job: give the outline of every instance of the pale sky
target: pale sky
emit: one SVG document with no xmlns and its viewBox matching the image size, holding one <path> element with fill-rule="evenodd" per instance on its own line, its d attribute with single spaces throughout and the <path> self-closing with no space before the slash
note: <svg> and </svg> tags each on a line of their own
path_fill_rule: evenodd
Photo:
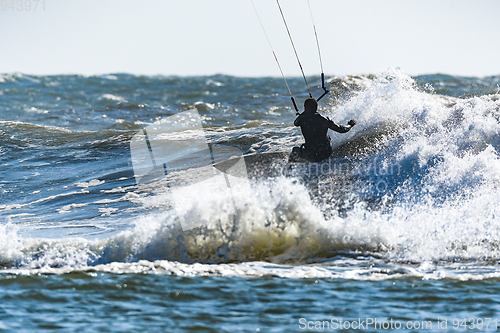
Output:
<svg viewBox="0 0 500 333">
<path fill-rule="evenodd" d="M 176 75 L 182 76 L 224 74 L 239 76 L 281 76 L 250 0 L 45 0 L 45 9 L 41 0 L 35 12 L 34 5 L 27 11 L 27 0 L 21 10 L 0 7 L 0 73 L 19 72 L 29 74 L 94 74 L 117 73 Z M 375 74 L 390 67 L 400 67 L 403 72 L 412 75 L 439 73 L 468 76 L 500 75 L 500 0 L 418 0 L 352 0 L 348 1 L 310 0 L 321 48 L 325 75 Z M 281 4 L 306 75 L 319 75 L 320 67 L 307 0 L 280 0 Z M 299 76 L 300 72 L 275 0 L 253 0 L 286 76 Z"/>
</svg>

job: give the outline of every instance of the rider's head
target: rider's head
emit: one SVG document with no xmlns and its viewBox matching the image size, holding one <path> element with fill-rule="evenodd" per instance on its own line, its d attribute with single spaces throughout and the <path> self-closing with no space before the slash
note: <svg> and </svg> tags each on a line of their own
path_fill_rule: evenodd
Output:
<svg viewBox="0 0 500 333">
<path fill-rule="evenodd" d="M 311 98 L 307 98 L 304 103 L 305 112 L 308 113 L 315 113 L 317 110 L 318 104 L 315 98 L 309 97 Z"/>
</svg>

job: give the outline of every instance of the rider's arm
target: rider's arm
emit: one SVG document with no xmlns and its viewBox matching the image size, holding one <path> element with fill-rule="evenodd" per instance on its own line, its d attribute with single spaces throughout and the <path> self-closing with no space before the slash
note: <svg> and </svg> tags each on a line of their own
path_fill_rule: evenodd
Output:
<svg viewBox="0 0 500 333">
<path fill-rule="evenodd" d="M 341 133 L 345 133 L 349 131 L 352 127 L 351 125 L 338 125 L 331 120 L 327 118 L 328 120 L 328 128 L 332 129 L 334 131 Z"/>
<path fill-rule="evenodd" d="M 300 126 L 301 124 L 301 117 L 300 115 L 295 119 L 294 124 L 296 126 Z"/>
</svg>

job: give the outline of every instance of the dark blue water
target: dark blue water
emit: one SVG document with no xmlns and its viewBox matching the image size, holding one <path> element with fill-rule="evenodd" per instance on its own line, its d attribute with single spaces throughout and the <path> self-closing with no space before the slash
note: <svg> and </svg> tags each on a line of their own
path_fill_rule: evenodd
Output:
<svg viewBox="0 0 500 333">
<path fill-rule="evenodd" d="M 499 256 L 500 114 L 499 77 L 477 78 L 430 75 L 412 78 L 394 69 L 373 76 L 329 78 L 330 96 L 320 102 L 320 112 L 342 125 L 353 117 L 359 123 L 347 134 L 330 133 L 336 156 L 328 163 L 287 167 L 285 155 L 303 141 L 299 130 L 293 126 L 295 114 L 282 80 L 274 78 L 198 77 L 150 77 L 121 74 L 101 76 L 32 76 L 8 73 L 0 76 L 0 331 L 165 331 L 250 332 L 351 331 L 361 324 L 362 331 L 495 331 L 499 315 Z M 230 192 L 199 187 L 183 196 L 181 210 L 174 181 L 169 177 L 143 185 L 137 177 L 137 165 L 132 158 L 135 138 L 189 110 L 196 113 L 202 127 L 203 139 L 216 157 L 228 157 L 211 147 L 229 147 L 246 156 L 244 187 L 233 186 Z M 307 97 L 301 79 L 289 80 L 298 101 Z M 182 222 L 200 222 L 202 226 L 187 230 Z M 189 131 L 179 131 L 184 140 L 195 142 Z M 188 155 L 189 147 L 182 147 L 180 157 Z M 189 163 L 199 163 L 195 155 Z M 308 79 L 319 84 L 319 77 Z"/>
</svg>

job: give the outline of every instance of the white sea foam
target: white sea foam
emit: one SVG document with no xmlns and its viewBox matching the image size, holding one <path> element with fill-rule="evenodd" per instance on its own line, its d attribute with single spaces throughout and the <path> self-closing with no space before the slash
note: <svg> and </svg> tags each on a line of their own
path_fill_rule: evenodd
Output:
<svg viewBox="0 0 500 333">
<path fill-rule="evenodd" d="M 57 198 L 59 198 L 64 197 L 81 194 L 79 195 L 90 193 L 84 189 L 80 190 L 82 191 L 76 191 L 64 193 L 59 194 L 42 198 L 34 201 L 22 204 L 0 205 L 0 211 L 10 211 L 10 210 L 23 208 L 40 203 L 56 199 Z"/>
<path fill-rule="evenodd" d="M 114 101 L 121 102 L 126 101 L 125 98 L 124 98 L 120 96 L 107 93 L 108 94 L 104 94 L 100 97 L 101 101 L 103 99 Z"/>
<path fill-rule="evenodd" d="M 90 180 L 92 181 L 86 182 L 81 182 L 73 184 L 73 186 L 81 187 L 82 188 L 86 189 L 90 187 L 97 186 L 104 184 L 105 182 L 104 180 L 94 179 Z"/>
</svg>

